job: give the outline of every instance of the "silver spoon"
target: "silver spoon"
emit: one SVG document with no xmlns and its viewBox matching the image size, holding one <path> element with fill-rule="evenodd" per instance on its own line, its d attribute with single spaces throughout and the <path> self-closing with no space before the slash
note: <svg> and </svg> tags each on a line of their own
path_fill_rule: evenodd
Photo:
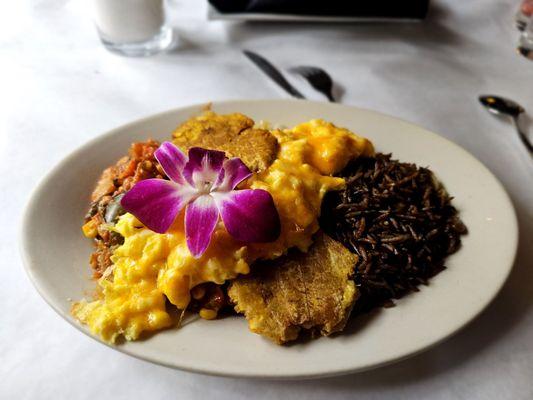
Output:
<svg viewBox="0 0 533 400">
<path fill-rule="evenodd" d="M 496 115 L 504 115 L 510 117 L 518 133 L 521 140 L 529 151 L 529 152 L 533 154 L 533 147 L 526 134 L 521 128 L 519 122 L 519 116 L 525 112 L 523 107 L 517 103 L 509 99 L 491 95 L 483 95 L 479 97 L 479 101 L 488 109 L 488 111 Z"/>
</svg>

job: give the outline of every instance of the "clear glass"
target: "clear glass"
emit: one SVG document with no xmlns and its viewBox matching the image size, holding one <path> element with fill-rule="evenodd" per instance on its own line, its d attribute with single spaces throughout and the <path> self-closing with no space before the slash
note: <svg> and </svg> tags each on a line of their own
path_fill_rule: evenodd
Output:
<svg viewBox="0 0 533 400">
<path fill-rule="evenodd" d="M 146 56 L 158 53 L 170 47 L 173 42 L 173 34 L 172 29 L 165 25 L 165 7 L 164 0 L 93 0 L 94 19 L 101 41 L 108 50 L 127 56 Z"/>
<path fill-rule="evenodd" d="M 518 48 L 517 49 L 520 54 L 529 59 L 533 61 L 533 16 L 529 17 L 519 40 Z"/>
<path fill-rule="evenodd" d="M 523 13 L 522 12 L 520 8 L 519 8 L 515 16 L 516 27 L 521 31 L 523 31 L 525 28 L 527 24 L 528 20 L 528 16 L 527 16 Z"/>
<path fill-rule="evenodd" d="M 164 26 L 160 28 L 160 32 L 147 40 L 143 40 L 134 42 L 118 42 L 107 39 L 105 34 L 104 34 L 98 29 L 101 41 L 106 48 L 110 51 L 124 56 L 137 57 L 148 56 L 156 54 L 169 48 L 173 42 L 173 31 L 168 27 Z"/>
</svg>

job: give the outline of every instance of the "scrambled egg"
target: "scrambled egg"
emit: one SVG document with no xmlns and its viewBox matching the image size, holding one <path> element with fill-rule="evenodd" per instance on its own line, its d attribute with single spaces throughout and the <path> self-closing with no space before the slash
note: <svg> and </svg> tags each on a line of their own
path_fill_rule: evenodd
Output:
<svg viewBox="0 0 533 400">
<path fill-rule="evenodd" d="M 256 258 L 275 258 L 283 254 L 287 249 L 295 246 L 305 252 L 312 243 L 312 235 L 319 229 L 318 222 L 322 200 L 327 191 L 343 189 L 345 183 L 343 179 L 329 176 L 345 167 L 351 158 L 373 154 L 374 150 L 370 140 L 355 135 L 349 131 L 322 120 L 312 120 L 297 126 L 290 130 L 278 130 L 271 132 L 278 140 L 280 148 L 277 158 L 268 169 L 253 176 L 249 182 L 251 187 L 267 190 L 272 195 L 282 222 L 282 233 L 277 241 L 271 243 L 250 245 L 250 252 Z"/>
<path fill-rule="evenodd" d="M 114 251 L 112 258 L 112 272 L 98 280 L 101 291 L 99 298 L 91 302 L 82 301 L 74 304 L 72 312 L 82 322 L 87 324 L 92 332 L 113 343 L 121 334 L 128 340 L 136 340 L 142 332 L 162 329 L 172 325 L 172 319 L 166 308 L 166 299 L 179 309 L 185 309 L 190 301 L 190 290 L 197 285 L 206 282 L 221 284 L 241 274 L 249 274 L 251 262 L 260 258 L 269 259 L 278 257 L 292 247 L 297 247 L 302 251 L 307 251 L 312 242 L 312 236 L 318 229 L 318 219 L 323 196 L 327 191 L 342 189 L 345 183 L 343 179 L 330 176 L 345 166 L 354 157 L 373 154 L 372 144 L 368 141 L 322 120 L 313 120 L 289 130 L 272 132 L 278 141 L 280 148 L 277 158 L 267 169 L 252 176 L 243 186 L 265 189 L 272 195 L 281 219 L 281 235 L 275 242 L 246 245 L 233 239 L 219 222 L 206 252 L 198 260 L 189 253 L 185 238 L 182 213 L 169 231 L 160 235 L 145 227 L 131 214 L 124 214 L 113 229 L 124 237 L 124 243 Z"/>
<path fill-rule="evenodd" d="M 299 162 L 308 163 L 319 170 L 323 174 L 333 174 L 343 169 L 351 159 L 361 156 L 370 156 L 374 154 L 374 149 L 372 143 L 367 139 L 354 134 L 347 129 L 339 127 L 320 119 L 316 119 L 296 126 L 286 134 L 289 137 L 278 137 L 278 141 L 282 143 L 282 150 L 286 155 L 282 154 L 282 157 L 286 157 Z M 306 144 L 302 151 L 295 151 L 293 143 L 295 138 L 303 140 Z"/>
</svg>

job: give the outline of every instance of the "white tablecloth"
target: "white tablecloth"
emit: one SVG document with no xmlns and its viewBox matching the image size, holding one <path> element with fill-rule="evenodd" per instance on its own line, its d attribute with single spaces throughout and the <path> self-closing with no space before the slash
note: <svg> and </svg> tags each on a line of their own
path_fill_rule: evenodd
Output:
<svg viewBox="0 0 533 400">
<path fill-rule="evenodd" d="M 436 0 L 429 19 L 422 24 L 384 25 L 243 24 L 206 21 L 203 0 L 172 1 L 173 20 L 181 45 L 172 53 L 144 59 L 123 58 L 109 53 L 99 44 L 84 0 L 29 0 L 5 2 L 0 13 L 0 176 L 1 199 L 0 232 L 0 399 L 75 399 L 190 398 L 243 399 L 247 398 L 344 399 L 532 399 L 533 391 L 533 164 L 509 125 L 487 114 L 476 101 L 480 93 L 500 93 L 520 101 L 533 115 L 533 63 L 515 54 L 517 34 L 512 20 L 518 1 Z M 341 102 L 374 109 L 420 124 L 455 141 L 473 153 L 499 177 L 511 195 L 519 214 L 521 241 L 517 262 L 510 278 L 499 296 L 480 317 L 452 339 L 410 360 L 363 374 L 305 382 L 269 382 L 209 377 L 167 369 L 134 359 L 96 343 L 64 322 L 37 294 L 22 268 L 16 235 L 22 209 L 33 187 L 54 164 L 79 145 L 102 132 L 141 116 L 182 105 L 219 99 L 285 97 L 239 53 L 242 48 L 255 49 L 285 68 L 303 63 L 325 67 L 345 90 Z"/>
</svg>

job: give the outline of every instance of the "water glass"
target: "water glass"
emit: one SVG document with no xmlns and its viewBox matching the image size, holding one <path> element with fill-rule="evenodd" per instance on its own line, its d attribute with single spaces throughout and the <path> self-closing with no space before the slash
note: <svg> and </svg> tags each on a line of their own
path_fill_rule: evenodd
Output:
<svg viewBox="0 0 533 400">
<path fill-rule="evenodd" d="M 155 54 L 168 48 L 173 42 L 172 31 L 166 24 L 164 0 L 93 0 L 94 19 L 101 41 L 108 50 L 127 56 L 145 56 Z"/>
</svg>

